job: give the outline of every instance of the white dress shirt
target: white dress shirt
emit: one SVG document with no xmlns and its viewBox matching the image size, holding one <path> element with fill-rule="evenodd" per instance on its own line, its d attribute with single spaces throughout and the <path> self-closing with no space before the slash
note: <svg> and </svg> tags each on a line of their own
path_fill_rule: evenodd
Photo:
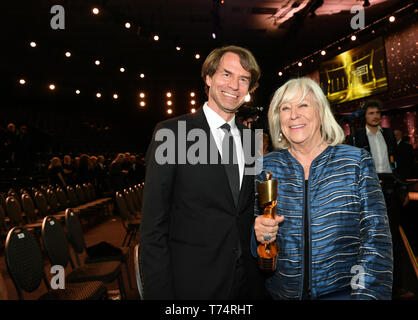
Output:
<svg viewBox="0 0 418 320">
<path fill-rule="evenodd" d="M 369 142 L 371 155 L 373 157 L 377 173 L 393 173 L 390 165 L 387 147 L 386 142 L 381 131 L 380 125 L 376 134 L 372 133 L 366 125 L 366 131 Z"/>
<path fill-rule="evenodd" d="M 220 127 L 226 123 L 224 119 L 212 109 L 208 105 L 206 101 L 203 107 L 203 111 L 210 127 L 212 135 L 214 139 L 219 152 L 222 158 L 222 141 L 224 137 L 225 133 Z M 231 128 L 231 133 L 233 137 L 236 146 L 238 165 L 239 169 L 240 183 L 240 188 L 242 184 L 245 161 L 245 159 L 241 141 L 240 132 L 235 123 L 235 115 L 234 118 L 228 122 Z"/>
</svg>

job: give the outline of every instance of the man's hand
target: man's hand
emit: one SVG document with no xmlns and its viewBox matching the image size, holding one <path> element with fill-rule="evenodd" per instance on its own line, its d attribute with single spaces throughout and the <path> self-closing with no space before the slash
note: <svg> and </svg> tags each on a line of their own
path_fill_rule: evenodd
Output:
<svg viewBox="0 0 418 320">
<path fill-rule="evenodd" d="M 255 220 L 254 228 L 257 241 L 262 242 L 260 243 L 266 244 L 275 241 L 277 233 L 279 228 L 278 224 L 284 221 L 284 216 L 278 216 L 276 215 L 274 220 L 266 217 L 262 216 L 257 217 Z M 270 239 L 271 240 L 267 241 L 264 240 L 264 236 L 268 234 L 269 236 L 270 234 Z"/>
</svg>

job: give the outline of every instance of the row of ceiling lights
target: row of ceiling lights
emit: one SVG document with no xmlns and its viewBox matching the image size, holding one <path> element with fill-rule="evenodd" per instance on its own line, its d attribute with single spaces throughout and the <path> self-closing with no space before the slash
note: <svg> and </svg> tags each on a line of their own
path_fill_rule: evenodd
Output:
<svg viewBox="0 0 418 320">
<path fill-rule="evenodd" d="M 296 65 L 301 68 L 303 64 L 302 60 L 303 61 L 310 59 L 311 62 L 314 62 L 313 56 L 317 53 L 320 52 L 321 55 L 324 56 L 327 54 L 326 50 L 322 49 L 322 50 L 316 52 L 304 58 L 297 62 L 295 62 L 290 65 L 286 66 L 283 70 L 284 71 L 279 71 L 278 74 L 280 77 L 283 76 L 285 70 L 289 69 L 291 66 Z M 390 15 L 389 17 L 386 17 L 389 22 L 392 23 L 396 21 L 396 19 L 394 15 Z M 345 37 L 341 39 L 326 47 L 328 48 L 332 46 L 336 43 L 337 43 L 341 42 L 347 38 L 348 37 Z M 353 34 L 349 37 L 353 42 L 357 40 L 357 35 Z M 382 18 L 377 21 L 375 21 L 372 25 L 377 23 L 386 18 Z M 340 46 L 338 46 L 338 50 L 342 50 Z M 372 34 L 376 33 L 374 32 L 376 31 L 372 30 Z M 363 29 L 359 30 L 362 31 Z M 355 32 L 358 33 L 359 31 Z"/>
</svg>

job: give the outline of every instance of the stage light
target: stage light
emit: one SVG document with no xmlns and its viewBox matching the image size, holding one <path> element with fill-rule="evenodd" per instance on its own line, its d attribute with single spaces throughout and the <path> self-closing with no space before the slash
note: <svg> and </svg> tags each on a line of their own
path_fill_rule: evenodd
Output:
<svg viewBox="0 0 418 320">
<path fill-rule="evenodd" d="M 172 95 L 171 92 L 167 92 L 166 95 L 169 99 Z"/>
<path fill-rule="evenodd" d="M 92 9 L 92 13 L 96 15 L 100 13 L 98 12 L 100 12 L 98 8 L 96 8 L 96 7 Z"/>
<path fill-rule="evenodd" d="M 131 29 L 131 24 L 128 22 L 125 23 L 125 28 L 129 29 L 130 27 Z"/>
<path fill-rule="evenodd" d="M 172 109 L 168 109 L 167 112 L 168 114 L 172 114 L 173 113 Z"/>
<path fill-rule="evenodd" d="M 36 42 L 32 41 L 31 43 L 30 41 L 30 46 L 33 48 L 37 46 Z"/>
<path fill-rule="evenodd" d="M 99 98 L 101 98 L 101 94 L 99 91 L 97 94 L 96 92 L 96 97 Z"/>
<path fill-rule="evenodd" d="M 193 106 L 194 104 L 195 106 L 196 102 L 195 100 L 191 100 L 190 102 Z"/>
<path fill-rule="evenodd" d="M 116 94 L 113 94 L 113 97 L 115 100 L 118 99 L 118 94 L 114 93 Z"/>
<path fill-rule="evenodd" d="M 71 54 L 68 50 L 65 54 L 65 55 L 67 58 L 71 57 Z"/>
<path fill-rule="evenodd" d="M 212 33 L 212 38 L 215 39 L 216 39 L 216 33 Z"/>
<path fill-rule="evenodd" d="M 279 73 L 278 71 L 278 75 L 281 76 L 284 74 L 280 71 Z"/>
<path fill-rule="evenodd" d="M 396 20 L 395 17 L 396 16 L 390 16 L 389 19 L 390 22 L 392 23 Z"/>
<path fill-rule="evenodd" d="M 355 41 L 357 39 L 355 35 L 352 35 L 351 38 L 352 41 Z"/>
<path fill-rule="evenodd" d="M 195 97 L 195 93 L 193 92 L 191 92 L 190 95 L 191 97 Z"/>
<path fill-rule="evenodd" d="M 198 59 L 196 60 L 200 59 L 200 54 L 195 54 L 195 59 Z"/>
<path fill-rule="evenodd" d="M 142 92 L 139 94 L 140 98 L 144 98 L 145 96 L 146 95 Z"/>
<path fill-rule="evenodd" d="M 170 100 L 168 100 L 167 103 L 168 106 L 171 106 L 172 105 L 172 101 Z"/>
<path fill-rule="evenodd" d="M 195 113 L 196 111 L 195 107 L 194 109 L 193 107 L 191 110 L 191 113 Z"/>
<path fill-rule="evenodd" d="M 321 53 L 322 56 L 326 55 L 326 51 L 324 50 L 322 50 Z"/>
<path fill-rule="evenodd" d="M 19 82 L 22 86 L 23 85 L 27 82 L 23 79 L 20 79 Z"/>
<path fill-rule="evenodd" d="M 159 40 L 159 36 L 158 35 L 154 35 L 153 39 L 155 40 L 153 41 L 158 41 Z"/>
<path fill-rule="evenodd" d="M 176 50 L 179 51 L 181 50 L 181 47 L 177 46 L 176 45 Z"/>
<path fill-rule="evenodd" d="M 55 85 L 54 84 L 50 84 L 49 87 L 50 90 L 55 90 Z"/>
<path fill-rule="evenodd" d="M 100 65 L 101 61 L 100 63 L 100 60 L 95 60 L 95 63 L 97 66 Z"/>
<path fill-rule="evenodd" d="M 302 66 L 302 62 L 298 62 L 298 66 L 301 67 Z"/>
<path fill-rule="evenodd" d="M 125 68 L 121 67 L 120 70 L 120 72 L 125 72 Z"/>
<path fill-rule="evenodd" d="M 141 107 L 145 107 L 146 103 L 143 101 L 141 101 L 140 104 Z"/>
<path fill-rule="evenodd" d="M 77 89 L 75 92 L 78 96 L 80 94 L 80 90 Z"/>
<path fill-rule="evenodd" d="M 145 78 L 145 74 L 143 73 L 142 72 L 139 76 L 141 77 L 139 78 Z"/>
</svg>

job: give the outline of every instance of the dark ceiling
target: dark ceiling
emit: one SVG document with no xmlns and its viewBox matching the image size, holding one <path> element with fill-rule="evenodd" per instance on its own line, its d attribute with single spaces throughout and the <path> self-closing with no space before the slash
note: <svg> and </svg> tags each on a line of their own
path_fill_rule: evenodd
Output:
<svg viewBox="0 0 418 320">
<path fill-rule="evenodd" d="M 353 15 L 349 10 L 355 5 L 364 5 L 363 1 L 347 0 L 223 0 L 155 0 L 105 0 L 99 1 L 68 0 L 12 1 L 2 1 L 1 18 L 3 41 L 3 54 L 8 56 L 2 60 L 1 67 L 7 103 L 9 107 L 18 104 L 34 108 L 53 108 L 80 114 L 88 112 L 102 113 L 114 119 L 131 121 L 137 129 L 149 132 L 156 122 L 167 117 L 164 92 L 173 91 L 174 115 L 190 111 L 189 91 L 197 92 L 197 104 L 203 103 L 205 99 L 200 73 L 201 65 L 205 57 L 213 48 L 227 44 L 243 45 L 253 51 L 260 64 L 262 71 L 260 86 L 253 97 L 252 105 L 267 106 L 272 93 L 282 81 L 277 73 L 300 59 L 344 38 L 355 31 L 349 26 Z M 369 6 L 365 7 L 365 24 L 369 25 L 405 6 L 412 1 L 392 0 L 371 0 Z M 50 13 L 52 5 L 61 5 L 65 11 L 65 30 L 52 30 L 50 23 L 54 15 Z M 138 94 L 141 90 L 145 92 L 147 105 L 143 110 L 138 105 Z M 330 47 L 328 55 L 337 54 L 336 48 Z M 99 15 L 91 14 L 94 7 L 100 8 Z M 50 82 L 57 86 L 54 92 L 48 89 Z M 22 77 L 27 81 L 23 86 L 17 83 Z M 155 34 L 159 34 L 159 41 L 152 40 Z M 127 21 L 132 25 L 128 30 L 124 25 Z M 35 48 L 30 47 L 31 40 L 37 43 Z M 95 97 L 96 92 L 103 93 L 100 99 Z M 71 52 L 71 58 L 64 57 L 67 51 Z M 200 53 L 201 59 L 195 59 L 195 53 Z M 111 98 L 114 93 L 118 94 L 118 100 Z M 97 58 L 101 62 L 98 67 L 94 63 Z M 139 73 L 144 73 L 146 78 L 140 78 Z M 79 95 L 74 94 L 77 88 L 81 91 Z M 125 67 L 125 72 L 120 72 L 121 67 Z M 340 46 L 348 45 L 341 41 Z"/>
</svg>

